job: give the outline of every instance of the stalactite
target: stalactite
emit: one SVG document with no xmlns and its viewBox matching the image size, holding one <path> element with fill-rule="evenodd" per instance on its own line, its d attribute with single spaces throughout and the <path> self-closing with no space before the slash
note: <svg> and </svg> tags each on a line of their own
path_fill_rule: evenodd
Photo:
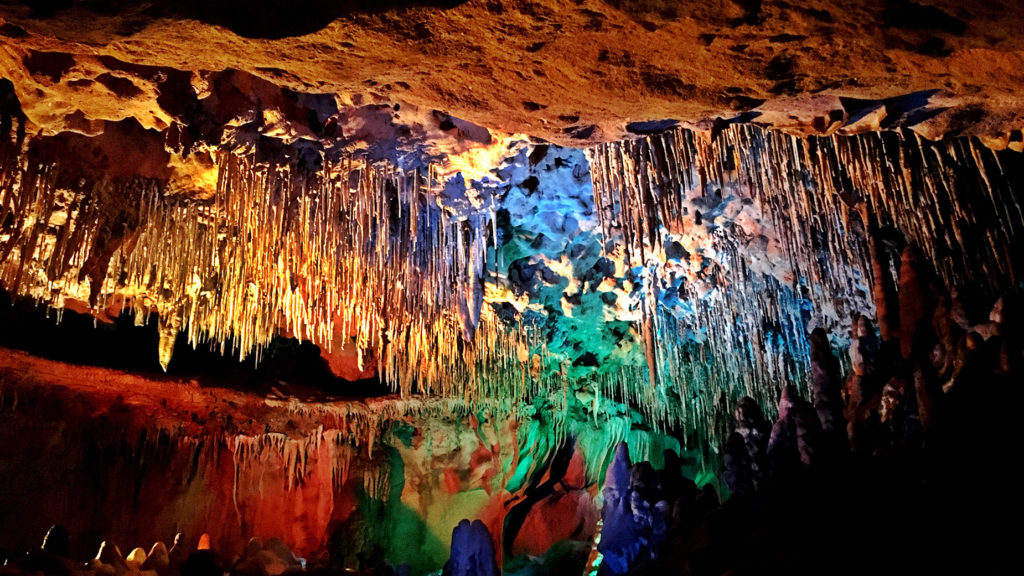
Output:
<svg viewBox="0 0 1024 576">
<path fill-rule="evenodd" d="M 804 279 L 819 309 L 835 308 L 839 316 L 868 299 L 864 291 L 872 284 L 865 216 L 877 218 L 880 225 L 894 226 L 936 263 L 947 286 L 960 287 L 981 273 L 995 292 L 1012 287 L 1020 276 L 1021 259 L 998 247 L 1010 245 L 1024 227 L 1024 214 L 1011 178 L 997 154 L 971 138 L 929 142 L 910 131 L 873 133 L 850 137 L 837 136 L 800 138 L 746 124 L 728 126 L 708 145 L 689 130 L 680 129 L 636 142 L 603 145 L 590 153 L 597 202 L 606 234 L 621 233 L 632 255 L 655 248 L 662 240 L 652 229 L 668 233 L 683 229 L 689 216 L 682 208 L 685 199 L 707 194 L 707 184 L 734 186 L 744 196 L 762 203 L 775 221 L 797 278 Z M 619 176 L 624 171 L 635 170 L 638 175 Z M 711 180 L 699 185 L 701 173 Z"/>
<path fill-rule="evenodd" d="M 970 138 L 928 143 L 912 132 L 801 138 L 751 125 L 733 124 L 710 137 L 682 128 L 639 140 L 600 145 L 588 151 L 596 206 L 610 259 L 616 243 L 623 245 L 626 262 L 653 277 L 637 300 L 641 329 L 652 383 L 661 378 L 679 391 L 683 421 L 699 421 L 717 446 L 724 437 L 727 412 L 718 406 L 724 397 L 754 396 L 763 406 L 773 406 L 784 383 L 805 386 L 810 328 L 846 329 L 854 313 L 873 315 L 878 293 L 886 284 L 877 276 L 890 273 L 874 232 L 881 228 L 894 228 L 935 263 L 944 284 L 952 290 L 971 284 L 994 295 L 1014 287 L 1022 273 L 1021 251 L 1013 249 L 1024 226 L 1024 213 L 1019 202 L 1020 172 L 1007 170 L 1002 157 Z M 752 204 L 766 216 L 752 231 L 779 239 L 783 268 L 755 269 L 743 249 L 753 240 L 743 228 L 729 222 L 708 224 L 728 201 Z M 668 245 L 691 238 L 701 253 L 669 262 Z M 679 306 L 655 296 L 677 290 Z"/>
<path fill-rule="evenodd" d="M 158 183 L 141 180 L 124 183 L 68 178 L 59 159 L 35 159 L 31 148 L 22 155 L 4 153 L 3 206 L 15 216 L 13 227 L 0 239 L 4 257 L 0 280 L 9 291 L 33 297 L 59 309 L 70 296 L 101 310 L 114 303 L 131 308 L 143 323 L 154 311 L 160 315 L 160 362 L 167 367 L 178 327 L 193 347 L 212 342 L 222 353 L 258 359 L 262 349 L 282 332 L 330 349 L 335 332 L 354 335 L 363 358 L 370 349 L 386 381 L 405 394 L 415 390 L 473 399 L 497 394 L 521 397 L 544 388 L 543 377 L 529 377 L 530 387 L 521 386 L 528 368 L 519 361 L 517 349 L 544 355 L 542 338 L 524 327 L 507 326 L 482 301 L 488 242 L 492 238 L 491 209 L 469 214 L 452 213 L 437 201 L 444 184 L 432 170 L 401 170 L 385 163 L 371 165 L 349 158 L 332 161 L 316 150 L 257 146 L 222 150 L 219 154 L 217 192 L 209 199 L 167 194 Z"/>
<path fill-rule="evenodd" d="M 6 180 L 6 188 L 1 191 L 3 231 L 0 235 L 0 283 L 12 293 L 27 295 L 56 308 L 63 307 L 65 298 L 73 298 L 95 306 L 108 276 L 109 259 L 138 223 L 134 213 L 116 203 L 122 198 L 143 195 L 157 187 L 155 182 L 140 178 L 120 183 L 80 178 L 64 171 L 58 163 L 53 163 L 30 146 L 12 167 L 5 165 L 4 171 L 16 173 Z"/>
<path fill-rule="evenodd" d="M 446 185 L 433 167 L 413 171 L 330 154 L 302 144 L 226 147 L 217 154 L 217 191 L 207 198 L 169 193 L 159 182 L 138 178 L 127 181 L 77 177 L 69 166 L 26 143 L 12 119 L 0 141 L 0 206 L 2 217 L 0 284 L 59 309 L 71 298 L 99 310 L 115 306 L 130 307 L 140 324 L 159 314 L 161 363 L 168 363 L 178 328 L 191 346 L 213 345 L 225 353 L 257 359 L 273 338 L 284 333 L 329 348 L 336 334 L 354 337 L 361 363 L 371 359 L 395 390 L 438 394 L 468 402 L 497 398 L 513 403 L 539 395 L 551 399 L 553 409 L 567 410 L 574 394 L 590 395 L 594 414 L 615 401 L 637 409 L 659 431 L 685 422 L 687 443 L 704 429 L 713 441 L 728 430 L 726 406 L 747 395 L 770 407 L 784 383 L 805 384 L 808 327 L 844 325 L 854 312 L 872 314 L 878 276 L 887 270 L 873 232 L 895 228 L 937 263 L 941 280 L 954 287 L 974 274 L 1018 278 L 1019 255 L 996 251 L 993 246 L 1010 245 L 1024 226 L 1009 173 L 1000 157 L 968 140 L 929 144 L 908 133 L 801 139 L 747 125 L 728 126 L 713 139 L 682 129 L 640 140 L 590 149 L 595 205 L 610 258 L 623 260 L 638 322 L 635 333 L 645 366 L 631 364 L 579 376 L 557 355 L 549 355 L 543 325 L 508 323 L 484 302 L 484 286 L 504 281 L 493 271 L 498 250 L 488 257 L 496 234 L 494 197 L 476 209 L 455 210 L 440 201 Z M 734 205 L 752 205 L 753 223 L 732 221 L 722 211 Z M 753 251 L 765 257 L 759 264 L 748 260 Z M 992 233 L 978 236 L 983 223 Z"/>
</svg>

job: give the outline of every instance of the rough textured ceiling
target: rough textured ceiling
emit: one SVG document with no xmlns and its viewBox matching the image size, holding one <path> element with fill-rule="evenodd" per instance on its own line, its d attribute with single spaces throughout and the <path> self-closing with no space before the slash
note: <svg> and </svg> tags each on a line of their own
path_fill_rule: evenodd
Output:
<svg viewBox="0 0 1024 576">
<path fill-rule="evenodd" d="M 927 136 L 965 132 L 994 138 L 1024 125 L 1019 87 L 1024 81 L 1024 43 L 1019 34 L 1024 18 L 1015 0 L 966 4 L 952 0 L 870 2 L 742 0 L 690 3 L 626 0 L 415 2 L 219 2 L 81 2 L 55 1 L 0 5 L 0 67 L 13 83 L 30 120 L 42 131 L 83 130 L 83 121 L 135 117 L 145 126 L 161 128 L 171 115 L 151 71 L 123 63 L 192 72 L 193 83 L 201 83 L 201 73 L 237 68 L 297 92 L 338 94 L 343 102 L 407 104 L 440 110 L 499 131 L 523 133 L 572 146 L 622 138 L 629 123 L 671 119 L 690 122 L 757 109 L 762 121 L 805 132 L 822 132 L 849 115 L 840 97 L 874 100 L 924 91 L 930 96 L 901 113 L 920 112 L 900 121 Z"/>
</svg>

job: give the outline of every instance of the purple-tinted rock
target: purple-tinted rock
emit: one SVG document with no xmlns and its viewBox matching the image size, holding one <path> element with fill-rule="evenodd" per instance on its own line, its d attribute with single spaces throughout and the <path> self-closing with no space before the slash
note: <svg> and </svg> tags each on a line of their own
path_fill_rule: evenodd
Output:
<svg viewBox="0 0 1024 576">
<path fill-rule="evenodd" d="M 451 555 L 442 572 L 443 576 L 498 576 L 500 573 L 497 566 L 493 541 L 487 527 L 480 521 L 475 519 L 472 523 L 468 520 L 462 520 L 452 532 Z"/>
<path fill-rule="evenodd" d="M 640 462 L 630 467 L 629 451 L 624 444 L 620 444 L 606 474 L 602 515 L 603 526 L 598 551 L 604 556 L 598 574 L 624 574 L 637 567 L 655 560 L 666 537 L 680 521 L 693 515 L 697 490 L 693 482 L 682 477 L 679 457 L 673 451 L 666 451 L 663 471 L 656 472 L 649 462 Z"/>
</svg>

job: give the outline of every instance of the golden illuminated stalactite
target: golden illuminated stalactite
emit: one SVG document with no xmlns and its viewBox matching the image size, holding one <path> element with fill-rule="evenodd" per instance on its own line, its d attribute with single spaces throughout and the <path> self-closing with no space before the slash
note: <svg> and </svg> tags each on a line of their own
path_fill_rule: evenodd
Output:
<svg viewBox="0 0 1024 576">
<path fill-rule="evenodd" d="M 2 165 L 0 183 L 0 282 L 9 292 L 28 296 L 59 309 L 69 299 L 97 307 L 103 291 L 111 256 L 126 243 L 131 244 L 131 230 L 137 226 L 137 215 L 131 206 L 123 205 L 120 200 L 144 195 L 156 189 L 159 184 L 143 177 L 114 182 L 108 180 L 81 177 L 27 144 L 0 138 L 6 143 L 0 154 Z"/>
<path fill-rule="evenodd" d="M 159 318 L 158 333 L 159 331 L 158 354 L 159 363 L 165 372 L 172 358 L 174 348 L 180 328 L 179 316 L 175 313 L 161 313 Z"/>
<path fill-rule="evenodd" d="M 504 324 L 484 304 L 488 241 L 494 237 L 493 207 L 470 208 L 470 213 L 458 213 L 438 202 L 445 183 L 434 169 L 402 170 L 385 163 L 370 165 L 354 159 L 302 161 L 303 150 L 258 162 L 255 149 L 224 149 L 217 154 L 215 193 L 193 196 L 169 191 L 155 182 L 137 179 L 126 183 L 69 178 L 58 158 L 51 163 L 33 162 L 31 143 L 27 151 L 4 153 L 2 198 L 15 223 L 0 239 L 4 256 L 0 279 L 8 291 L 35 298 L 59 309 L 68 298 L 88 303 L 96 311 L 115 304 L 132 309 L 140 325 L 159 315 L 159 363 L 167 369 L 179 329 L 193 347 L 209 342 L 240 358 L 260 354 L 276 335 L 285 333 L 330 349 L 336 330 L 354 336 L 360 358 L 373 357 L 389 384 L 403 392 L 421 391 L 473 399 L 489 394 L 526 394 L 544 387 L 544 373 L 529 376 L 530 386 L 523 386 L 525 366 L 517 360 L 519 347 L 543 356 L 544 341 L 527 330 Z"/>
</svg>

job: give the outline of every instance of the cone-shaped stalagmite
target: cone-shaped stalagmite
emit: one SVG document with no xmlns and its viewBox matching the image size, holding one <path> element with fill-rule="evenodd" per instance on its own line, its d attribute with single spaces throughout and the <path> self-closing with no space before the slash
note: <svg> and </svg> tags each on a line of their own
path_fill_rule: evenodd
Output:
<svg viewBox="0 0 1024 576">
<path fill-rule="evenodd" d="M 828 336 L 824 329 L 819 327 L 814 330 L 810 336 L 811 354 L 810 387 L 813 404 L 821 424 L 824 439 L 828 450 L 839 450 L 845 442 L 846 431 L 841 394 L 840 371 L 838 362 L 832 351 Z"/>
<path fill-rule="evenodd" d="M 144 562 L 140 568 L 144 571 L 153 571 L 160 576 L 164 576 L 169 573 L 170 565 L 170 557 L 169 552 L 166 546 L 163 542 L 155 542 L 151 548 Z"/>
<path fill-rule="evenodd" d="M 65 527 L 59 524 L 55 524 L 48 531 L 43 541 L 42 549 L 47 552 L 62 557 L 67 558 L 71 558 L 71 542 L 70 535 Z"/>
</svg>

